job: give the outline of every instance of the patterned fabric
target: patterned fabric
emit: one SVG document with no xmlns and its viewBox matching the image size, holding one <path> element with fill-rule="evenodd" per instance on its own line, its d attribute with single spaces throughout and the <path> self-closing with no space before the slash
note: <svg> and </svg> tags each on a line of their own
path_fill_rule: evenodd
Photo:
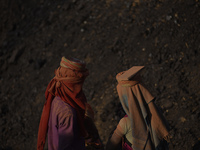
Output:
<svg viewBox="0 0 200 150">
<path fill-rule="evenodd" d="M 75 58 L 67 59 L 63 56 L 60 63 L 60 67 L 55 71 L 55 76 L 50 82 L 47 87 L 45 94 L 46 101 L 44 105 L 42 114 L 39 127 L 38 136 L 37 150 L 43 150 L 45 143 L 45 142 L 48 126 L 49 117 L 52 100 L 53 100 L 55 96 L 59 97 L 68 104 L 76 110 L 77 116 L 78 125 L 80 133 L 80 136 L 86 136 L 87 133 L 84 126 L 84 120 L 85 110 L 88 105 L 87 102 L 86 98 L 82 90 L 82 86 L 85 79 L 89 74 L 87 69 L 85 67 L 85 63 Z"/>
<path fill-rule="evenodd" d="M 168 137 L 169 132 L 168 134 L 169 129 L 166 123 L 166 121 L 162 115 L 158 110 L 156 105 L 153 103 L 154 98 L 141 81 L 139 75 L 135 75 L 131 80 L 129 85 L 129 80 L 123 81 L 119 81 L 117 87 L 117 89 L 120 101 L 124 110 L 128 116 L 131 122 L 132 134 L 133 141 L 132 142 L 132 148 L 135 150 L 153 150 L 159 145 L 160 141 L 164 138 Z M 125 72 L 124 72 L 117 74 L 116 79 L 117 79 Z M 123 83 L 126 82 L 125 84 Z"/>
</svg>

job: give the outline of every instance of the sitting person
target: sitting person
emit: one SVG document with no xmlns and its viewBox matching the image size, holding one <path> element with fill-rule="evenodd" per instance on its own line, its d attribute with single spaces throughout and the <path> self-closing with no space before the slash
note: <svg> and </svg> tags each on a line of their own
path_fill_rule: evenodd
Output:
<svg viewBox="0 0 200 150">
<path fill-rule="evenodd" d="M 117 89 L 118 95 L 123 108 L 126 114 L 120 121 L 111 137 L 108 141 L 106 147 L 107 150 L 114 150 L 122 148 L 124 150 L 168 150 L 168 145 L 167 141 L 169 141 L 169 128 L 164 118 L 157 107 L 154 102 L 155 99 L 145 87 L 141 80 L 139 73 L 144 67 L 142 66 L 134 66 L 128 70 L 117 74 L 116 78 L 118 82 Z"/>
</svg>

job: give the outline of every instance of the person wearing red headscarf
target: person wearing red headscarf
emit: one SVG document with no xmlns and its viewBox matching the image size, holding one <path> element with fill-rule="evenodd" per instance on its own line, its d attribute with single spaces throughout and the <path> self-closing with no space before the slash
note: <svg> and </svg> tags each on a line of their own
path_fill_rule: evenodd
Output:
<svg viewBox="0 0 200 150">
<path fill-rule="evenodd" d="M 139 73 L 145 66 L 134 66 L 126 71 L 121 72 L 117 74 L 116 78 L 118 82 L 117 89 L 118 95 L 122 106 L 126 114 L 120 121 L 111 137 L 108 141 L 106 147 L 107 150 L 113 150 L 117 149 L 122 146 L 122 150 L 168 150 L 168 145 L 167 141 L 169 141 L 169 127 L 164 117 L 154 102 L 155 99 L 147 89 L 142 81 Z"/>
<path fill-rule="evenodd" d="M 91 107 L 87 102 L 85 95 L 82 89 L 82 86 L 86 77 L 90 74 L 89 73 L 84 62 L 74 58 L 67 59 L 64 57 L 62 57 L 59 68 L 55 72 L 55 76 L 50 82 L 47 87 L 45 94 L 46 101 L 44 105 L 39 126 L 37 146 L 37 150 L 42 150 L 44 149 L 47 133 L 48 135 L 48 150 L 85 150 L 85 138 L 90 137 L 91 141 L 98 141 L 96 145 L 100 145 L 98 132 L 93 122 L 94 113 Z M 91 131 L 87 131 L 89 127 Z"/>
</svg>

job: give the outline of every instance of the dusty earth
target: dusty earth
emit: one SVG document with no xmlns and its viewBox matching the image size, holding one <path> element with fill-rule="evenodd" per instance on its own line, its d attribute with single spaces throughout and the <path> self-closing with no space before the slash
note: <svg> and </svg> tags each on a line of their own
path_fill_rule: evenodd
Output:
<svg viewBox="0 0 200 150">
<path fill-rule="evenodd" d="M 90 73 L 83 87 L 89 103 L 91 104 L 95 112 L 95 123 L 98 129 L 103 143 L 106 144 L 109 134 L 113 130 L 124 113 L 121 107 L 116 91 L 116 74 L 135 65 L 142 65 L 147 66 L 142 73 L 143 79 L 157 98 L 156 102 L 161 108 L 171 127 L 171 137 L 170 150 L 200 150 L 200 144 L 200 71 L 200 0 L 194 0 L 84 0 L 1 0 L 0 5 L 0 100 L 0 150 L 35 150 L 36 146 L 37 134 L 39 122 L 43 105 L 45 101 L 44 92 L 48 83 L 54 75 L 54 71 L 59 65 L 60 60 L 62 56 L 70 56 L 85 60 Z"/>
</svg>

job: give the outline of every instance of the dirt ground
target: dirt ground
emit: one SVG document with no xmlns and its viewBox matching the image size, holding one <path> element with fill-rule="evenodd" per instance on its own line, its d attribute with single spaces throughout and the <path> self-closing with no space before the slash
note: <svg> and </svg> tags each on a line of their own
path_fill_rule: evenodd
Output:
<svg viewBox="0 0 200 150">
<path fill-rule="evenodd" d="M 88 101 L 92 106 L 95 112 L 95 123 L 99 131 L 103 143 L 106 144 L 109 133 L 113 130 L 124 113 L 121 107 L 116 90 L 116 81 L 115 77 L 117 73 L 125 70 L 135 65 L 143 65 L 146 67 L 142 73 L 142 77 L 151 91 L 157 98 L 156 102 L 161 108 L 170 125 L 172 139 L 169 145 L 170 150 L 200 150 L 200 77 L 200 0 L 194 0 L 83 0 L 1 0 L 0 5 L 0 123 L 0 150 L 35 150 L 36 146 L 38 127 L 43 105 L 45 101 L 44 92 L 49 82 L 54 75 L 54 71 L 59 65 L 60 60 L 62 56 L 71 56 L 84 60 L 87 64 L 90 74 L 86 80 L 83 89 L 87 97 Z"/>
</svg>

